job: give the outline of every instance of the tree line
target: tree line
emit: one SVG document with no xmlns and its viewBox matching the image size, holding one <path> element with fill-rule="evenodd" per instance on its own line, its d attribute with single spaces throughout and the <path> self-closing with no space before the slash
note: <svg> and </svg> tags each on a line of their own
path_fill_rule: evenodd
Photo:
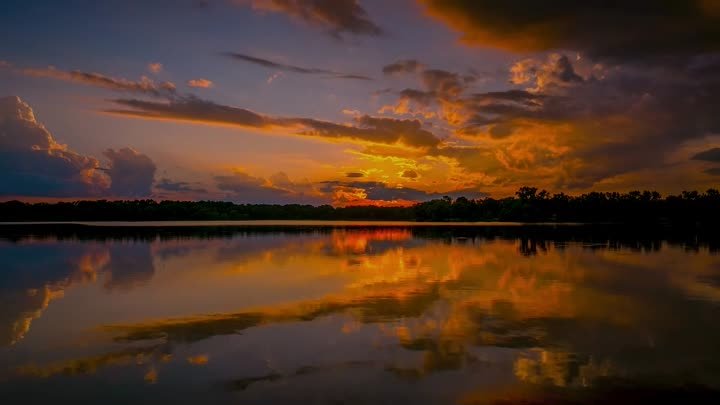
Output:
<svg viewBox="0 0 720 405">
<path fill-rule="evenodd" d="M 552 194 L 534 187 L 521 187 L 514 196 L 497 199 L 492 198 L 474 199 L 445 197 L 404 207 L 352 206 L 348 207 L 318 206 L 294 204 L 240 204 L 218 201 L 176 201 L 130 200 L 122 201 L 92 200 L 50 203 L 28 203 L 13 201 L 0 203 L 0 221 L 151 221 L 214 220 L 302 220 L 435 221 L 446 222 L 469 221 L 570 222 L 609 222 L 632 223 L 640 222 L 720 224 L 720 191 L 711 188 L 705 192 L 685 191 L 678 195 L 663 196 L 653 191 L 634 191 L 626 193 L 608 192 L 594 192 L 573 196 L 562 193 Z"/>
</svg>

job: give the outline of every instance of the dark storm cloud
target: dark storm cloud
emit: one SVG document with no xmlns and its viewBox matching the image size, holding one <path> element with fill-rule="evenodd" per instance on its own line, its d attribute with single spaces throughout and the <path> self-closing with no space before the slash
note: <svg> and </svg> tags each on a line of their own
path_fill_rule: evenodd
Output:
<svg viewBox="0 0 720 405">
<path fill-rule="evenodd" d="M 457 160 L 461 168 L 471 173 L 481 173 L 503 184 L 552 181 L 547 187 L 574 189 L 591 187 L 599 181 L 645 169 L 672 169 L 668 159 L 688 142 L 720 133 L 720 117 L 717 113 L 717 95 L 720 90 L 720 55 L 699 55 L 668 65 L 615 64 L 607 66 L 581 58 L 571 58 L 561 54 L 550 54 L 516 62 L 508 71 L 511 84 L 524 87 L 500 91 L 468 94 L 468 86 L 460 75 L 445 71 L 424 70 L 427 77 L 421 78 L 424 90 L 407 89 L 398 94 L 397 104 L 381 108 L 381 112 L 391 111 L 396 114 L 418 114 L 442 121 L 457 135 L 490 141 L 488 152 L 475 148 L 455 148 L 443 143 L 427 153 L 434 156 L 445 156 Z M 705 159 L 712 157 L 709 152 L 698 157 Z"/>
<path fill-rule="evenodd" d="M 227 106 L 192 97 L 176 98 L 167 102 L 159 102 L 129 99 L 113 100 L 118 104 L 129 108 L 108 110 L 104 112 L 131 117 L 150 119 L 169 119 L 219 125 L 229 125 L 247 128 L 264 129 L 269 130 L 274 129 L 293 130 L 296 135 L 331 139 L 340 139 L 390 144 L 402 144 L 408 146 L 422 148 L 437 145 L 440 141 L 432 132 L 423 129 L 420 121 L 373 117 L 365 115 L 353 118 L 354 126 L 307 118 L 277 117 L 267 116 L 241 108 Z"/>
<path fill-rule="evenodd" d="M 691 158 L 694 160 L 698 160 L 711 162 L 720 163 L 720 148 L 713 148 L 708 150 L 703 151 L 696 154 Z"/>
<path fill-rule="evenodd" d="M 622 2 L 561 0 L 548 3 L 529 0 L 496 1 L 492 0 L 418 0 L 426 6 L 429 14 L 439 19 L 461 33 L 464 41 L 481 46 L 494 47 L 514 51 L 574 50 L 589 53 L 592 57 L 609 58 L 621 60 L 646 58 L 650 56 L 662 57 L 678 54 L 695 54 L 720 50 L 720 5 L 714 0 L 641 0 Z"/>
<path fill-rule="evenodd" d="M 328 78 L 364 80 L 374 80 L 367 76 L 332 71 L 327 69 L 310 67 L 304 67 L 272 61 L 267 59 L 261 58 L 246 54 L 240 53 L 227 52 L 227 53 L 222 54 L 234 59 L 269 68 L 302 74 L 317 75 L 322 75 Z"/>
<path fill-rule="evenodd" d="M 111 179 L 110 192 L 113 196 L 132 197 L 145 197 L 150 196 L 155 173 L 157 168 L 153 161 L 146 155 L 138 152 L 131 148 L 124 148 L 116 150 L 109 149 L 102 153 L 109 159 L 109 168 L 105 169 Z"/>
<path fill-rule="evenodd" d="M 283 13 L 302 21 L 310 25 L 319 27 L 325 30 L 334 37 L 339 38 L 344 34 L 378 36 L 383 34 L 383 30 L 374 22 L 370 18 L 365 9 L 361 7 L 357 0 L 236 0 L 240 4 L 250 4 L 255 10 Z"/>
</svg>

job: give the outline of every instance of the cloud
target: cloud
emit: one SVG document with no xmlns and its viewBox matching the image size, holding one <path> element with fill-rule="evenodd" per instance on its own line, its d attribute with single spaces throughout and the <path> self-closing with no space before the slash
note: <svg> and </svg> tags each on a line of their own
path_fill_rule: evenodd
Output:
<svg viewBox="0 0 720 405">
<path fill-rule="evenodd" d="M 78 71 L 79 70 L 67 71 L 61 70 L 51 66 L 46 68 L 24 68 L 14 69 L 15 72 L 26 76 L 46 78 L 70 82 L 117 91 L 121 91 L 135 93 L 157 97 L 168 97 L 174 95 L 176 91 L 176 86 L 171 82 L 163 82 L 157 83 L 150 79 L 144 76 L 138 81 L 134 81 L 122 78 L 115 78 L 98 73 Z"/>
<path fill-rule="evenodd" d="M 273 175 L 268 179 L 253 176 L 240 170 L 231 174 L 215 176 L 214 180 L 218 189 L 225 193 L 225 198 L 241 203 L 274 204 L 288 204 L 292 203 L 321 204 L 327 203 L 327 198 L 309 182 L 292 182 L 286 173 L 280 172 Z"/>
<path fill-rule="evenodd" d="M 411 179 L 415 179 L 419 177 L 419 174 L 414 170 L 413 170 L 407 169 L 409 170 L 405 170 L 401 173 L 401 177 Z"/>
<path fill-rule="evenodd" d="M 16 96 L 0 98 L 0 195 L 31 196 L 91 196 L 101 194 L 107 186 L 108 180 L 106 175 L 98 169 L 100 164 L 97 159 L 74 152 L 66 146 L 59 144 L 45 127 L 36 121 L 33 111 L 29 105 Z"/>
<path fill-rule="evenodd" d="M 111 184 L 109 190 L 112 195 L 124 197 L 145 197 L 150 196 L 155 173 L 157 168 L 154 162 L 146 155 L 138 152 L 131 148 L 123 148 L 118 150 L 108 149 L 103 153 L 109 160 L 109 166 L 106 170 L 111 179 Z"/>
<path fill-rule="evenodd" d="M 197 79 L 193 79 L 188 81 L 187 84 L 189 87 L 198 88 L 210 88 L 214 86 L 213 82 L 209 80 L 201 78 Z"/>
<path fill-rule="evenodd" d="M 617 6 L 600 2 L 565 1 L 549 4 L 528 0 L 501 2 L 490 0 L 418 0 L 425 6 L 428 13 L 462 34 L 462 39 L 465 43 L 520 52 L 558 50 L 570 50 L 588 53 L 591 57 L 624 60 L 630 59 L 647 61 L 649 57 L 664 57 L 677 54 L 689 55 L 720 50 L 720 13 L 708 6 L 715 2 L 704 0 L 672 1 L 642 0 Z"/>
<path fill-rule="evenodd" d="M 397 201 L 415 202 L 441 198 L 444 196 L 449 196 L 455 198 L 462 196 L 473 199 L 486 197 L 488 194 L 477 190 L 473 188 L 454 190 L 450 190 L 446 192 L 429 192 L 413 188 L 403 187 L 394 187 L 382 182 L 370 181 L 327 181 L 323 183 L 322 191 L 334 193 L 334 203 L 339 205 L 365 203 L 370 203 L 374 201 L 382 201 L 386 202 Z"/>
<path fill-rule="evenodd" d="M 566 86 L 582 82 L 584 79 L 576 73 L 572 64 L 566 55 L 556 54 L 551 54 L 546 62 L 539 61 L 535 59 L 526 59 L 516 62 L 510 69 L 510 82 L 514 84 L 529 84 L 534 85 L 534 91 L 541 91 L 551 86 Z"/>
<path fill-rule="evenodd" d="M 300 74 L 319 75 L 325 76 L 327 78 L 365 80 L 374 80 L 370 77 L 356 74 L 343 73 L 321 68 L 307 67 L 302 67 L 294 65 L 277 62 L 241 53 L 228 52 L 228 53 L 223 54 L 234 59 L 269 68 L 281 70 Z"/>
<path fill-rule="evenodd" d="M 713 149 L 706 150 L 698 153 L 691 157 L 694 160 L 698 160 L 712 162 L 716 163 L 720 163 L 720 148 L 711 148 Z"/>
<path fill-rule="evenodd" d="M 704 173 L 714 176 L 720 176 L 720 167 L 717 167 L 713 168 L 709 168 L 705 170 L 704 169 Z"/>
<path fill-rule="evenodd" d="M 441 96 L 446 96 L 455 97 L 465 90 L 467 86 L 475 81 L 475 77 L 470 75 L 462 76 L 456 73 L 446 71 L 437 69 L 430 69 L 421 72 L 421 79 L 426 89 Z"/>
<path fill-rule="evenodd" d="M 296 135 L 329 139 L 349 140 L 387 144 L 398 144 L 418 148 L 425 148 L 437 145 L 440 141 L 432 132 L 423 129 L 420 121 L 373 117 L 366 115 L 353 117 L 354 125 L 348 125 L 308 118 L 276 117 L 260 114 L 246 109 L 218 104 L 194 97 L 186 97 L 164 102 L 159 102 L 131 99 L 119 99 L 114 102 L 127 108 L 106 110 L 107 113 L 144 119 L 177 120 L 219 125 L 227 125 L 258 129 L 282 129 L 284 133 L 291 129 Z"/>
<path fill-rule="evenodd" d="M 347 178 L 360 178 L 365 177 L 365 174 L 361 172 L 350 172 L 346 173 L 346 175 Z"/>
<path fill-rule="evenodd" d="M 173 192 L 199 192 L 203 193 L 207 191 L 206 189 L 193 187 L 192 183 L 181 181 L 173 181 L 167 178 L 161 178 L 155 185 L 155 189 L 157 190 Z"/>
<path fill-rule="evenodd" d="M 149 63 L 147 67 L 150 72 L 154 74 L 158 74 L 158 73 L 162 72 L 163 68 L 163 64 L 158 62 L 153 62 L 155 63 Z"/>
<path fill-rule="evenodd" d="M 424 65 L 418 61 L 413 59 L 405 59 L 387 65 L 383 67 L 382 72 L 386 75 L 392 75 L 409 74 L 416 73 L 424 69 Z"/>
<path fill-rule="evenodd" d="M 634 64 L 605 66 L 583 58 L 570 58 L 561 54 L 551 54 L 514 63 L 508 73 L 514 85 L 522 88 L 471 94 L 460 76 L 451 72 L 435 73 L 423 80 L 423 90 L 407 89 L 399 93 L 396 104 L 384 107 L 379 111 L 418 115 L 441 122 L 433 128 L 446 128 L 451 135 L 425 155 L 455 161 L 465 176 L 474 175 L 494 188 L 508 190 L 524 184 L 535 184 L 554 190 L 583 190 L 601 186 L 610 187 L 619 177 L 642 171 L 679 173 L 671 158 L 687 143 L 697 143 L 714 134 L 720 134 L 720 118 L 712 106 L 717 105 L 716 96 L 720 90 L 720 57 L 711 55 L 694 56 L 682 64 L 649 66 Z M 403 157 L 388 149 L 384 151 L 375 148 L 374 154 Z M 698 176 L 687 181 L 702 187 L 708 180 Z"/>
<path fill-rule="evenodd" d="M 368 13 L 359 5 L 358 0 L 235 0 L 240 4 L 249 4 L 256 10 L 267 12 L 283 13 L 310 25 L 322 28 L 335 38 L 340 38 L 344 34 L 378 36 L 383 34 L 383 30 L 369 18 Z"/>
</svg>

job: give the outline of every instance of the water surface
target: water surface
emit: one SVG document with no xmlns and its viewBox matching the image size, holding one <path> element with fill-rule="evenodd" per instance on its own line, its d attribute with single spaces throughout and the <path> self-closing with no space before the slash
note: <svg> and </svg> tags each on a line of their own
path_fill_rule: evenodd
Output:
<svg viewBox="0 0 720 405">
<path fill-rule="evenodd" d="M 0 402 L 8 404 L 58 402 L 117 404 L 171 402 L 266 404 L 297 403 L 339 404 L 652 403 L 715 403 L 720 385 L 720 259 L 717 242 L 689 233 L 678 235 L 607 228 L 499 226 L 384 226 L 272 223 L 261 226 L 115 227 L 60 225 L 0 227 Z"/>
</svg>

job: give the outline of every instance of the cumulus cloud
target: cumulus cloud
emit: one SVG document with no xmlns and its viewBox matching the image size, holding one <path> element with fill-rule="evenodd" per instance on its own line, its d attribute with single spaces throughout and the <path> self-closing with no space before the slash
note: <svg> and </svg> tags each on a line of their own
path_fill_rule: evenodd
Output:
<svg viewBox="0 0 720 405">
<path fill-rule="evenodd" d="M 0 98 L 0 195 L 35 196 L 91 196 L 101 194 L 107 186 L 108 177 L 98 170 L 100 164 L 98 160 L 92 157 L 82 155 L 57 142 L 52 135 L 42 124 L 38 123 L 30 106 L 16 96 Z"/>
<path fill-rule="evenodd" d="M 552 86 L 567 86 L 582 82 L 584 80 L 581 76 L 577 74 L 572 64 L 567 56 L 555 53 L 550 55 L 546 61 L 539 61 L 536 59 L 526 59 L 516 62 L 510 69 L 510 82 L 514 84 L 523 85 L 531 85 L 534 91 L 541 91 Z"/>
<path fill-rule="evenodd" d="M 80 154 L 57 142 L 49 131 L 37 121 L 31 107 L 16 96 L 0 98 L 0 195 L 58 197 L 89 197 L 112 196 L 135 197 L 149 196 L 156 168 L 151 159 L 147 156 L 129 148 L 115 150 L 109 149 L 103 153 L 109 160 L 109 167 L 103 167 L 96 158 Z"/>
<path fill-rule="evenodd" d="M 122 78 L 117 78 L 93 72 L 85 72 L 77 70 L 67 71 L 50 66 L 46 68 L 20 68 L 13 70 L 17 73 L 28 76 L 46 78 L 70 82 L 117 91 L 121 91 L 141 94 L 156 97 L 166 97 L 174 95 L 176 91 L 176 86 L 171 82 L 162 82 L 156 83 L 151 79 L 144 76 L 138 81 L 134 81 Z"/>
<path fill-rule="evenodd" d="M 310 25 L 322 28 L 334 37 L 339 38 L 344 34 L 378 36 L 383 34 L 383 30 L 371 20 L 365 9 L 361 7 L 357 0 L 235 0 L 239 4 L 248 4 L 258 11 L 283 13 Z"/>
<path fill-rule="evenodd" d="M 210 88 L 214 86 L 213 82 L 209 80 L 201 78 L 197 79 L 193 79 L 188 81 L 187 84 L 189 87 L 198 88 Z"/>
<path fill-rule="evenodd" d="M 304 67 L 273 61 L 242 53 L 237 53 L 229 52 L 224 54 L 234 59 L 269 68 L 302 74 L 315 75 L 320 75 L 327 78 L 365 80 L 372 80 L 372 78 L 367 76 L 355 74 L 338 72 L 322 68 L 308 67 Z"/>
<path fill-rule="evenodd" d="M 623 3 L 622 7 L 601 2 L 565 1 L 550 4 L 529 0 L 523 0 L 506 2 L 491 0 L 419 0 L 426 8 L 427 12 L 461 33 L 464 42 L 481 46 L 499 48 L 512 51 L 574 50 L 588 53 L 591 57 L 621 60 L 645 60 L 649 57 L 663 57 L 674 54 L 690 55 L 720 50 L 720 15 L 714 2 L 705 0 L 667 1 L 643 0 Z"/>
<path fill-rule="evenodd" d="M 423 128 L 420 121 L 373 117 L 366 115 L 353 117 L 354 125 L 348 125 L 308 118 L 276 117 L 261 114 L 245 109 L 223 105 L 192 97 L 186 97 L 164 102 L 159 102 L 131 99 L 119 99 L 114 101 L 126 109 L 111 109 L 104 112 L 118 115 L 148 119 L 170 119 L 220 125 L 229 125 L 247 128 L 292 130 L 296 135 L 329 139 L 351 140 L 387 144 L 400 144 L 411 147 L 424 148 L 437 145 L 440 141 L 433 133 Z"/>
<path fill-rule="evenodd" d="M 492 180 L 495 187 L 533 183 L 555 189 L 577 190 L 590 188 L 619 176 L 643 170 L 673 171 L 672 156 L 688 142 L 697 143 L 709 135 L 720 133 L 720 117 L 715 111 L 716 95 L 720 88 L 720 57 L 716 55 L 699 55 L 668 65 L 617 64 L 606 66 L 584 58 L 570 58 L 563 54 L 551 53 L 547 55 L 518 61 L 508 71 L 510 83 L 521 88 L 471 94 L 462 80 L 451 72 L 435 73 L 423 80 L 424 90 L 408 89 L 399 93 L 396 104 L 384 107 L 379 111 L 400 114 L 414 114 L 437 120 L 451 132 L 451 138 L 459 147 L 443 143 L 428 153 L 455 160 L 466 173 L 475 173 Z M 714 155 L 709 151 L 698 155 L 694 160 L 709 160 Z"/>
<path fill-rule="evenodd" d="M 106 170 L 111 179 L 111 184 L 109 190 L 112 195 L 124 197 L 145 197 L 151 195 L 152 186 L 157 168 L 154 162 L 146 155 L 138 152 L 131 148 L 123 148 L 118 150 L 108 149 L 103 153 L 109 160 L 109 166 Z"/>
</svg>

